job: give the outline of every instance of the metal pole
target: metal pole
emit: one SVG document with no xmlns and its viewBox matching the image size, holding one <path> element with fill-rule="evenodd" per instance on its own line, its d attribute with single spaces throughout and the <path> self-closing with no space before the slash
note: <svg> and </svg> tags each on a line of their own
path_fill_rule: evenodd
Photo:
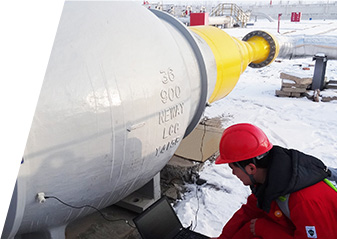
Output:
<svg viewBox="0 0 337 239">
<path fill-rule="evenodd" d="M 313 74 L 312 90 L 318 90 L 316 89 L 323 90 L 324 86 L 324 81 L 326 69 L 327 60 L 327 56 L 324 54 L 318 54 L 313 57 L 314 62 L 315 61 L 316 61 L 315 63 L 314 76 Z"/>
</svg>

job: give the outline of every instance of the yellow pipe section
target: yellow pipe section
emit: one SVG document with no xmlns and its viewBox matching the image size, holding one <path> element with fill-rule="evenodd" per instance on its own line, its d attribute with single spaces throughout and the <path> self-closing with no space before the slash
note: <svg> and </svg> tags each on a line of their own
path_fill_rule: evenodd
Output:
<svg viewBox="0 0 337 239">
<path fill-rule="evenodd" d="M 255 55 L 251 58 L 252 59 L 251 62 L 256 63 L 260 63 L 267 59 L 270 49 L 270 47 L 267 41 L 263 38 L 259 36 L 255 36 L 244 42 L 240 42 L 248 44 L 251 49 L 250 50 L 251 53 Z"/>
<path fill-rule="evenodd" d="M 276 39 L 264 32 L 256 31 L 256 35 L 254 34 L 245 41 L 242 41 L 234 37 L 232 37 L 222 30 L 218 28 L 210 26 L 199 26 L 195 27 L 188 28 L 204 39 L 212 50 L 216 62 L 217 70 L 217 78 L 215 87 L 208 101 L 210 103 L 218 100 L 229 94 L 233 89 L 238 81 L 239 77 L 249 64 L 263 64 L 253 67 L 260 67 L 267 65 L 275 59 L 278 53 L 279 47 Z M 272 47 L 270 37 L 274 43 L 275 47 Z M 275 53 L 272 57 L 270 53 L 272 50 Z M 265 34 L 268 36 L 266 40 Z"/>
</svg>

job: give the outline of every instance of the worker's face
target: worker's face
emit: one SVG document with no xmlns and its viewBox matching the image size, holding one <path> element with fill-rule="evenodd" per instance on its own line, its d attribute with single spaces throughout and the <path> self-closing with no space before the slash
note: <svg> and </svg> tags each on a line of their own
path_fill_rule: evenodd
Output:
<svg viewBox="0 0 337 239">
<path fill-rule="evenodd" d="M 238 167 L 233 163 L 230 163 L 228 164 L 229 166 L 232 170 L 232 174 L 239 178 L 242 182 L 244 185 L 248 186 L 252 184 L 252 183 L 249 177 L 242 169 Z"/>
</svg>

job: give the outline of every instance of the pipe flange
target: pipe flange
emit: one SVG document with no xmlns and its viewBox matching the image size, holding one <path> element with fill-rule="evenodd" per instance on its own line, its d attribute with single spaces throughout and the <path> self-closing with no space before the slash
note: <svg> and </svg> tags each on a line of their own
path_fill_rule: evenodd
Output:
<svg viewBox="0 0 337 239">
<path fill-rule="evenodd" d="M 270 50 L 267 58 L 263 62 L 257 63 L 250 63 L 249 66 L 253 68 L 260 68 L 265 66 L 269 64 L 275 59 L 276 55 L 276 44 L 272 36 L 266 32 L 258 30 L 249 33 L 245 36 L 244 36 L 242 40 L 244 41 L 248 41 L 251 38 L 255 36 L 258 36 L 264 38 L 268 43 L 270 47 Z"/>
</svg>

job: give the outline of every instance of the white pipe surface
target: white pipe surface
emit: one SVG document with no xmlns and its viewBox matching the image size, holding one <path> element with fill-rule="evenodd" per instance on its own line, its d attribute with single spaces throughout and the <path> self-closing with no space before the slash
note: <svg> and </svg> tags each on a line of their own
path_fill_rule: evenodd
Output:
<svg viewBox="0 0 337 239">
<path fill-rule="evenodd" d="M 335 36 L 322 35 L 318 36 L 303 35 L 291 36 L 282 36 L 278 35 L 277 38 L 279 41 L 280 46 L 280 50 L 277 58 L 288 58 L 290 59 L 295 58 L 312 57 L 317 54 L 321 53 L 327 56 L 327 59 L 331 59 L 336 60 L 337 58 L 337 37 Z"/>
</svg>

